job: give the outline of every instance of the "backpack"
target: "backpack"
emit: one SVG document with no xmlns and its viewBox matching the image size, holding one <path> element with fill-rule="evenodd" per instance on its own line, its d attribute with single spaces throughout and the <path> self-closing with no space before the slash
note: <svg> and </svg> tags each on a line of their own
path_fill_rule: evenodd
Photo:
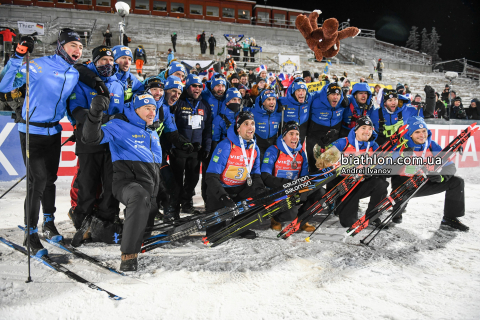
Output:
<svg viewBox="0 0 480 320">
<path fill-rule="evenodd" d="M 128 42 L 131 42 L 131 38 L 129 37 L 127 37 Z"/>
<path fill-rule="evenodd" d="M 196 42 L 200 42 L 201 34 L 198 34 L 196 38 Z"/>
<path fill-rule="evenodd" d="M 137 48 L 137 53 L 138 57 L 143 57 L 144 56 L 144 52 L 141 48 Z"/>
</svg>

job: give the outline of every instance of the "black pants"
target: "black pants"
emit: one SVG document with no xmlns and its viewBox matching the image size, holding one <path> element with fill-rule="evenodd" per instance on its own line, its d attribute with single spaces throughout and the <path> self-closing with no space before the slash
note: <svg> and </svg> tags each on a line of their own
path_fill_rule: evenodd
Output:
<svg viewBox="0 0 480 320">
<path fill-rule="evenodd" d="M 250 52 L 250 62 L 253 62 L 251 63 L 255 62 L 255 58 L 254 58 L 256 53 L 251 51 Z"/>
<path fill-rule="evenodd" d="M 111 47 L 111 39 L 110 38 L 106 38 L 106 46 Z"/>
<path fill-rule="evenodd" d="M 30 226 L 34 228 L 38 225 L 40 205 L 41 202 L 44 213 L 55 213 L 56 209 L 55 205 L 56 191 L 55 182 L 57 178 L 57 173 L 59 165 L 61 148 L 61 132 L 51 136 L 30 134 L 29 139 L 29 199 L 25 199 L 25 205 L 28 200 L 29 206 L 29 210 Z M 19 131 L 22 153 L 25 165 L 26 163 L 26 134 Z M 25 226 L 27 223 L 27 213 L 25 209 Z"/>
<path fill-rule="evenodd" d="M 378 73 L 378 77 L 381 82 L 382 79 L 382 72 L 379 71 Z"/>
<path fill-rule="evenodd" d="M 206 172 L 211 159 L 211 154 L 207 159 L 203 159 L 202 162 L 202 170 L 201 189 L 202 197 L 206 207 L 207 199 L 207 191 L 206 176 Z M 212 151 L 214 150 L 213 148 Z"/>
<path fill-rule="evenodd" d="M 179 209 L 180 204 L 191 201 L 195 193 L 195 188 L 199 180 L 200 161 L 199 161 L 197 152 L 191 153 L 192 156 L 182 157 L 176 155 L 173 151 L 170 160 L 170 164 L 176 184 L 176 188 L 171 197 L 171 205 L 176 208 Z"/>
<path fill-rule="evenodd" d="M 97 187 L 100 182 L 102 186 L 102 192 L 99 200 L 97 213 L 95 214 L 100 220 L 113 222 L 119 211 L 119 204 L 117 199 L 113 195 L 112 187 L 113 177 L 113 166 L 110 152 L 104 152 L 102 153 L 84 153 L 78 154 L 79 164 L 79 169 L 77 175 L 78 195 L 77 206 L 73 214 L 77 217 L 85 217 L 93 212 L 93 208 L 96 201 Z M 77 229 L 81 226 L 75 225 Z M 77 221 L 83 220 L 79 218 Z"/>
<path fill-rule="evenodd" d="M 166 188 L 165 193 L 166 191 L 167 195 L 162 195 L 161 192 L 158 192 L 157 203 L 161 201 L 164 209 L 168 207 L 171 203 L 170 200 L 175 192 L 176 188 L 176 184 L 172 169 L 170 165 L 167 161 L 167 152 L 162 153 L 162 164 L 160 172 L 161 176 L 161 180 L 163 181 L 163 184 Z M 169 162 L 172 163 L 171 157 Z"/>
<path fill-rule="evenodd" d="M 206 49 L 207 47 L 206 43 L 201 43 L 200 46 L 201 50 L 201 54 L 205 54 L 206 53 Z"/>
<path fill-rule="evenodd" d="M 248 51 L 244 51 L 243 50 L 244 54 L 243 62 L 248 62 L 249 60 L 248 55 L 249 57 L 249 55 Z"/>
<path fill-rule="evenodd" d="M 244 185 L 237 187 L 229 188 L 225 188 L 226 191 L 235 203 L 236 202 L 251 197 L 255 197 L 256 193 L 253 187 L 249 187 L 246 183 Z M 219 209 L 223 208 L 224 204 L 217 197 L 214 190 L 207 189 L 207 197 L 206 212 L 212 212 Z M 226 222 L 224 221 L 206 229 L 207 236 L 214 233 L 222 228 L 226 226 Z M 242 215 L 235 217 L 241 219 Z M 235 218 L 231 220 L 235 222 Z"/>
<path fill-rule="evenodd" d="M 216 48 L 212 45 L 209 46 L 210 54 L 210 55 L 214 55 L 214 48 Z"/>
<path fill-rule="evenodd" d="M 367 213 L 371 210 L 382 200 L 387 196 L 387 191 L 388 183 L 384 176 L 374 176 L 360 183 L 346 198 L 337 208 L 336 211 L 339 216 L 340 223 L 344 227 L 349 227 L 358 220 L 358 208 L 360 199 L 370 197 L 369 206 L 368 204 Z M 327 184 L 327 190 L 329 190 L 339 183 L 344 177 L 338 177 L 331 182 Z"/>
<path fill-rule="evenodd" d="M 176 52 L 176 42 L 172 42 L 172 44 L 174 52 Z"/>
<path fill-rule="evenodd" d="M 113 188 L 113 193 L 120 202 L 126 206 L 125 213 L 125 217 L 122 234 L 121 247 L 121 252 L 130 254 L 135 253 L 139 253 L 144 236 L 146 227 L 153 225 L 155 216 L 158 211 L 156 200 L 157 191 L 153 190 L 151 185 L 143 185 L 138 182 L 130 180 L 115 181 Z"/>
<path fill-rule="evenodd" d="M 428 181 L 415 195 L 414 197 L 422 197 L 440 193 L 446 191 L 445 195 L 444 210 L 443 216 L 451 218 L 461 217 L 465 215 L 465 204 L 464 185 L 464 181 L 461 177 L 453 176 L 452 178 L 441 183 L 437 183 Z M 409 179 L 408 177 L 400 176 L 394 176 L 392 179 L 392 190 L 394 190 L 400 186 L 404 182 Z M 404 207 L 398 215 L 402 214 L 406 207 Z"/>
</svg>

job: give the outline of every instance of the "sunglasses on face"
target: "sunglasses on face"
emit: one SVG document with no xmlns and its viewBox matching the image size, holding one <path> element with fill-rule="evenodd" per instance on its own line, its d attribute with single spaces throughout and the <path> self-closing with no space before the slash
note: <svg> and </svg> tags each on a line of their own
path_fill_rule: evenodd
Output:
<svg viewBox="0 0 480 320">
<path fill-rule="evenodd" d="M 195 88 L 203 88 L 203 85 L 199 84 L 192 84 L 191 86 Z"/>
</svg>

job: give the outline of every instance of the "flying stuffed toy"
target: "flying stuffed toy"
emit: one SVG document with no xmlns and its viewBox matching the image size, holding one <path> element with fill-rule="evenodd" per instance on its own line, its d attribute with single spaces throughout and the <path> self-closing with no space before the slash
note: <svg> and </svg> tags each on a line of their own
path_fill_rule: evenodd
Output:
<svg viewBox="0 0 480 320">
<path fill-rule="evenodd" d="M 339 24 L 337 19 L 333 18 L 327 19 L 319 29 L 317 22 L 318 17 L 321 12 L 320 10 L 315 10 L 307 17 L 301 14 L 297 16 L 295 24 L 297 28 L 302 34 L 311 50 L 314 51 L 316 59 L 320 62 L 324 57 L 329 58 L 336 56 L 340 49 L 340 40 L 350 37 L 354 37 L 358 35 L 361 30 L 355 27 L 349 27 L 340 31 L 338 31 Z"/>
</svg>

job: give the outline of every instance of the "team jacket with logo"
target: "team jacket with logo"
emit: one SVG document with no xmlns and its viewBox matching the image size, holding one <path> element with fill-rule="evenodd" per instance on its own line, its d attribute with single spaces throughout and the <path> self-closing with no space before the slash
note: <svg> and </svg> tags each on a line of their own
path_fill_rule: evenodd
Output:
<svg viewBox="0 0 480 320">
<path fill-rule="evenodd" d="M 210 163 L 207 170 L 207 174 L 213 174 L 218 175 L 222 188 L 227 188 L 241 186 L 246 183 L 247 175 L 247 171 L 243 157 L 242 150 L 240 144 L 240 137 L 235 133 L 233 125 L 227 130 L 227 138 L 220 142 L 213 153 Z M 244 144 L 246 148 L 246 154 L 249 160 L 253 151 L 254 155 L 254 163 L 251 172 L 252 175 L 260 175 L 260 152 L 257 145 L 253 150 L 253 141 L 247 142 L 244 139 Z"/>
<path fill-rule="evenodd" d="M 90 107 L 92 100 L 97 94 L 96 90 L 79 81 L 73 90 L 69 100 L 69 109 L 71 114 L 76 121 L 76 132 L 77 138 L 76 149 L 76 153 L 93 153 L 102 152 L 109 148 L 106 146 L 86 146 L 81 142 L 82 129 L 83 123 Z M 103 112 L 110 115 L 124 112 L 124 91 L 122 83 L 118 80 L 116 75 L 107 78 L 99 75 L 93 62 L 87 65 L 87 67 L 97 74 L 102 80 L 104 82 L 110 93 L 110 100 L 109 109 Z"/>
<path fill-rule="evenodd" d="M 211 116 L 213 120 L 217 114 L 218 115 L 220 108 L 226 97 L 225 93 L 224 95 L 220 98 L 222 99 L 218 99 L 212 94 L 210 86 L 211 82 L 209 80 L 206 84 L 205 88 L 202 92 L 201 96 L 210 107 L 211 109 Z M 225 91 L 228 90 L 228 81 L 226 86 Z"/>
<path fill-rule="evenodd" d="M 346 129 L 350 129 L 355 127 L 357 119 L 366 115 L 370 117 L 373 110 L 373 106 L 368 110 L 364 110 L 359 108 L 358 104 L 354 96 L 356 92 L 364 91 L 367 92 L 368 96 L 366 103 L 368 105 L 370 105 L 372 97 L 371 89 L 367 83 L 358 83 L 353 86 L 352 94 L 348 98 L 350 103 L 348 107 L 344 111 L 343 116 L 342 127 Z"/>
<path fill-rule="evenodd" d="M 228 128 L 230 127 L 230 125 L 235 123 L 235 119 L 238 114 L 229 109 L 226 105 L 225 101 L 224 101 L 218 115 L 213 119 L 212 130 L 212 141 L 218 142 L 223 140 L 226 137 Z M 224 118 L 225 118 L 230 122 L 228 126 Z"/>
<path fill-rule="evenodd" d="M 118 119 L 114 119 L 103 125 L 99 122 L 92 122 L 88 116 L 83 127 L 83 137 L 84 143 L 93 144 L 104 144 L 108 143 L 112 155 L 113 169 L 114 172 L 113 181 L 126 180 L 143 182 L 148 185 L 152 186 L 151 190 L 157 189 L 160 179 L 160 166 L 162 159 L 162 151 L 159 139 L 158 134 L 146 127 L 145 121 L 140 118 L 130 104 L 126 104 L 124 112 L 130 122 L 126 122 Z M 156 195 L 152 190 L 152 196 Z"/>
<path fill-rule="evenodd" d="M 311 94 L 307 91 L 304 103 L 299 103 L 295 98 L 293 90 L 293 86 L 289 86 L 286 97 L 279 97 L 279 104 L 282 104 L 284 107 L 284 123 L 291 121 L 296 121 L 300 126 L 300 139 L 304 140 L 307 130 L 308 123 L 310 112 L 312 98 Z"/>
<path fill-rule="evenodd" d="M 287 146 L 293 156 L 296 152 L 297 154 L 295 158 L 298 165 L 297 169 L 293 169 L 291 165 L 292 157 L 287 154 L 282 142 L 283 138 L 280 136 L 277 140 L 276 144 L 268 148 L 265 153 L 261 167 L 262 177 L 265 185 L 270 188 L 274 188 L 293 180 L 303 176 L 308 175 L 308 164 L 306 155 L 302 147 L 301 140 L 299 143 L 297 148 L 293 149 Z"/>
<path fill-rule="evenodd" d="M 253 113 L 255 121 L 255 134 L 258 146 L 259 146 L 260 150 L 265 150 L 269 147 L 275 143 L 281 122 L 281 113 L 277 112 L 278 104 L 277 104 L 272 112 L 267 112 L 261 104 L 260 96 L 258 96 L 255 102 L 255 106 L 253 107 L 251 112 Z"/>
<path fill-rule="evenodd" d="M 31 125 L 29 129 L 29 134 L 46 135 L 53 135 L 62 131 L 62 126 L 58 124 L 52 127 L 43 127 L 32 125 L 32 123 L 54 123 L 59 121 L 64 117 L 67 106 L 67 100 L 78 81 L 79 75 L 77 70 L 58 55 L 52 55 L 30 60 L 30 99 L 29 110 L 30 114 L 29 118 Z M 26 64 L 22 65 L 23 58 L 19 58 L 14 54 L 0 74 L 0 92 L 9 92 L 25 84 L 26 80 Z M 20 122 L 17 127 L 20 132 L 26 132 L 26 124 Z M 26 103 L 27 99 L 25 99 L 22 111 L 22 118 L 26 120 Z"/>
</svg>

